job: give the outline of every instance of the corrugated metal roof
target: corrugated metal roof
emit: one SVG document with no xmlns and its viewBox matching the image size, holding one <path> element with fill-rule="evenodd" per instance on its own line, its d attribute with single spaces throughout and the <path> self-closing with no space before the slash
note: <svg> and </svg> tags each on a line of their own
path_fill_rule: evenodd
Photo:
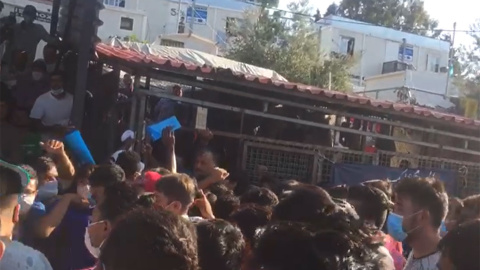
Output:
<svg viewBox="0 0 480 270">
<path fill-rule="evenodd" d="M 307 92 L 311 94 L 356 104 L 370 106 L 374 109 L 379 109 L 383 111 L 387 114 L 392 110 L 399 112 L 418 115 L 426 118 L 426 120 L 433 118 L 471 126 L 480 127 L 480 120 L 476 120 L 456 115 L 444 113 L 421 107 L 373 99 L 353 94 L 348 94 L 340 92 L 327 90 L 312 86 L 296 83 L 277 81 L 267 78 L 234 72 L 232 70 L 206 66 L 199 66 L 192 64 L 182 62 L 176 59 L 163 58 L 159 56 L 146 55 L 129 49 L 113 47 L 105 44 L 97 44 L 97 51 L 99 56 L 121 60 L 135 64 L 142 64 L 161 69 L 172 69 L 184 70 L 206 74 L 220 73 L 225 75 L 228 73 L 240 80 L 258 83 L 260 88 L 262 85 L 274 87 L 279 90 L 292 91 Z"/>
</svg>

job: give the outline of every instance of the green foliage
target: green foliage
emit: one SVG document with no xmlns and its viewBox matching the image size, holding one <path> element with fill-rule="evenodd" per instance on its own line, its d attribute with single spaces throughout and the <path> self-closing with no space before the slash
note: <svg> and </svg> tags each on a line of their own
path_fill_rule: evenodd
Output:
<svg viewBox="0 0 480 270">
<path fill-rule="evenodd" d="M 424 36 L 437 37 L 442 33 L 435 30 L 438 26 L 438 22 L 430 17 L 424 8 L 423 1 L 417 1 L 410 5 L 407 5 L 407 0 L 342 0 L 339 5 L 332 3 L 324 15 L 331 15 L 331 14 L 378 25 Z"/>
<path fill-rule="evenodd" d="M 473 40 L 473 45 L 469 46 L 462 45 L 460 48 L 456 49 L 453 64 L 454 64 L 455 78 L 454 82 L 465 97 L 475 98 L 480 101 L 480 18 L 471 28 L 472 32 L 469 34 Z"/>
<path fill-rule="evenodd" d="M 350 58 L 328 58 L 323 56 L 319 44 L 319 34 L 310 18 L 300 15 L 289 18 L 290 13 L 285 13 L 278 11 L 271 13 L 268 9 L 258 11 L 249 11 L 245 14 L 242 26 L 236 30 L 237 36 L 231 43 L 227 54 L 228 58 L 238 61 L 274 70 L 281 74 L 290 81 L 326 88 L 329 84 L 329 74 L 331 73 L 332 90 L 349 91 L 351 87 L 349 77 L 349 72 L 352 62 Z M 290 12 L 300 14 L 310 14 L 312 10 L 308 9 L 308 0 L 303 0 L 298 2 L 292 3 L 288 6 Z"/>
</svg>

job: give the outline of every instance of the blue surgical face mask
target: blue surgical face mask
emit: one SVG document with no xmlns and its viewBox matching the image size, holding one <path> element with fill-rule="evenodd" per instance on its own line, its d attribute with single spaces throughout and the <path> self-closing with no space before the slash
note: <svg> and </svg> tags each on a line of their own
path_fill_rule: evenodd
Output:
<svg viewBox="0 0 480 270">
<path fill-rule="evenodd" d="M 38 201 L 42 202 L 46 200 L 50 199 L 58 195 L 58 181 L 56 180 L 52 181 L 50 181 L 39 187 L 38 192 L 36 199 Z"/>
<path fill-rule="evenodd" d="M 393 237 L 396 241 L 401 242 L 402 242 L 406 239 L 407 235 L 404 231 L 402 227 L 403 217 L 399 215 L 392 212 L 390 212 L 387 218 L 387 230 L 389 235 Z"/>
</svg>

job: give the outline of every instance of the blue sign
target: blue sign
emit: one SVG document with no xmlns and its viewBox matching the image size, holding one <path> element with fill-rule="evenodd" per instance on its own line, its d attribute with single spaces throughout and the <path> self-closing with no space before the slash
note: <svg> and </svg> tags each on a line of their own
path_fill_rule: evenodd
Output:
<svg viewBox="0 0 480 270">
<path fill-rule="evenodd" d="M 409 63 L 413 62 L 414 49 L 413 46 L 409 45 L 401 45 L 399 48 L 398 59 L 399 61 L 403 61 L 404 62 Z"/>
<path fill-rule="evenodd" d="M 444 183 L 446 189 L 449 194 L 456 194 L 457 187 L 456 184 L 456 172 L 448 170 L 434 169 L 404 169 L 370 165 L 337 163 L 333 165 L 332 181 L 333 185 L 356 185 L 368 180 L 381 179 L 388 179 L 394 182 L 406 177 L 434 177 L 440 180 Z"/>
<path fill-rule="evenodd" d="M 193 23 L 198 24 L 207 24 L 208 12 L 208 7 L 202 6 L 196 6 L 192 7 L 188 7 L 187 9 L 187 13 L 186 18 L 187 23 L 190 23 L 193 17 Z"/>
</svg>

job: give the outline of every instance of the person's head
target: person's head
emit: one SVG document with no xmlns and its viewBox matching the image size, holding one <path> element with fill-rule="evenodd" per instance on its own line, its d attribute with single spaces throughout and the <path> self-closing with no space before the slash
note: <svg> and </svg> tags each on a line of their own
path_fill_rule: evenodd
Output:
<svg viewBox="0 0 480 270">
<path fill-rule="evenodd" d="M 322 188 L 314 186 L 304 186 L 306 187 L 299 188 L 292 191 L 282 200 L 279 203 L 274 209 L 272 218 L 275 220 L 314 223 L 320 218 L 326 215 L 328 215 L 336 211 L 337 206 L 328 193 Z"/>
<path fill-rule="evenodd" d="M 402 223 L 403 231 L 408 235 L 407 240 L 412 241 L 423 235 L 431 235 L 438 234 L 442 222 L 447 214 L 448 204 L 448 198 L 443 185 L 440 181 L 433 178 L 405 178 L 400 180 L 395 188 L 395 201 L 394 212 L 403 217 Z"/>
<path fill-rule="evenodd" d="M 128 86 L 132 85 L 133 82 L 130 74 L 125 74 L 123 78 L 123 81 L 126 86 Z"/>
<path fill-rule="evenodd" d="M 182 97 L 183 96 L 183 92 L 182 88 L 178 85 L 174 85 L 176 86 L 173 86 L 173 94 L 178 97 Z"/>
<path fill-rule="evenodd" d="M 144 181 L 143 179 L 145 193 L 146 192 L 154 192 L 155 190 L 155 184 L 161 179 L 162 175 L 156 172 L 151 171 L 147 171 L 144 175 Z"/>
<path fill-rule="evenodd" d="M 87 228 L 85 237 L 86 245 L 93 256 L 98 257 L 98 251 L 102 244 L 107 238 L 119 217 L 134 209 L 137 205 L 137 194 L 134 188 L 129 185 L 125 182 L 118 182 L 105 189 L 104 200 L 96 206 L 93 210 L 89 226 Z"/>
<path fill-rule="evenodd" d="M 392 184 L 390 181 L 386 180 L 369 180 L 362 183 L 362 185 L 363 185 L 377 188 L 385 193 L 390 201 L 392 198 Z"/>
<path fill-rule="evenodd" d="M 213 204 L 213 212 L 216 218 L 223 219 L 228 219 L 231 214 L 240 206 L 240 202 L 239 198 L 232 194 L 222 194 L 224 195 L 217 196 L 217 198 L 215 204 Z"/>
<path fill-rule="evenodd" d="M 326 270 L 349 269 L 376 269 L 372 267 L 375 263 L 372 249 L 360 242 L 356 241 L 351 232 L 346 228 L 325 227 L 317 230 L 304 223 L 286 222 L 281 222 L 277 223 L 271 223 L 258 233 L 254 253 L 254 258 L 257 264 L 257 269 L 274 270 L 314 270 L 319 269 Z"/>
<path fill-rule="evenodd" d="M 143 209 L 137 209 L 125 215 L 116 225 L 111 232 L 102 249 L 100 257 L 100 264 L 104 266 L 104 270 L 141 270 L 164 269 L 193 270 L 198 270 L 197 239 L 194 226 L 188 221 L 178 216 L 167 211 L 159 211 Z"/>
<path fill-rule="evenodd" d="M 141 207 L 148 209 L 154 209 L 155 203 L 155 194 L 153 193 L 146 193 L 139 196 L 137 204 Z"/>
<path fill-rule="evenodd" d="M 47 71 L 47 67 L 45 61 L 40 59 L 34 61 L 31 68 L 32 70 L 32 79 L 35 81 L 39 81 L 43 79 L 46 75 Z"/>
<path fill-rule="evenodd" d="M 342 199 L 346 200 L 348 197 L 348 191 L 349 187 L 345 185 L 340 185 L 329 188 L 328 189 L 328 193 L 329 193 L 331 197 L 338 199 Z"/>
<path fill-rule="evenodd" d="M 21 207 L 20 211 L 22 215 L 28 213 L 28 212 L 33 204 L 37 195 L 38 191 L 38 179 L 36 171 L 30 166 L 28 165 L 20 165 L 19 167 L 25 171 L 29 176 L 30 180 L 28 184 L 24 187 L 23 191 L 20 197 L 20 203 Z"/>
<path fill-rule="evenodd" d="M 30 24 L 34 22 L 36 20 L 37 16 L 37 9 L 32 5 L 26 5 L 23 11 L 23 15 L 24 21 L 25 23 Z"/>
<path fill-rule="evenodd" d="M 14 225 L 18 222 L 19 218 L 20 210 L 19 197 L 22 192 L 23 187 L 22 184 L 22 177 L 18 171 L 12 167 L 1 164 L 0 167 L 0 237 L 4 237 L 11 240 L 14 227 Z"/>
<path fill-rule="evenodd" d="M 252 203 L 263 206 L 270 207 L 275 207 L 279 202 L 278 198 L 274 192 L 266 188 L 262 188 L 254 187 L 252 188 L 242 195 L 240 199 L 242 204 Z"/>
<path fill-rule="evenodd" d="M 473 195 L 468 197 L 463 200 L 463 206 L 459 219 L 459 223 L 466 222 L 471 220 L 480 218 L 480 195 Z"/>
<path fill-rule="evenodd" d="M 253 204 L 246 204 L 240 206 L 237 210 L 232 213 L 229 220 L 236 224 L 240 229 L 245 239 L 248 244 L 253 245 L 254 243 L 254 238 L 256 230 L 266 225 L 270 222 L 272 214 L 272 210 L 270 208 Z"/>
<path fill-rule="evenodd" d="M 460 225 L 447 233 L 439 243 L 439 249 L 441 252 L 441 256 L 437 266 L 439 270 L 458 270 L 463 269 L 467 270 L 480 269 L 480 262 L 479 258 L 480 250 L 480 219 L 470 221 Z"/>
<path fill-rule="evenodd" d="M 239 228 L 226 221 L 219 219 L 215 220 L 205 221 L 196 224 L 198 243 L 198 256 L 200 269 L 233 270 L 241 270 L 242 260 L 244 254 L 245 244 L 242 234 Z"/>
<path fill-rule="evenodd" d="M 137 153 L 133 151 L 122 151 L 118 156 L 116 163 L 119 166 L 124 170 L 126 179 L 130 181 L 134 181 L 135 179 L 141 175 L 142 169 L 140 165 L 141 163 L 141 159 L 138 153 Z"/>
<path fill-rule="evenodd" d="M 43 57 L 45 61 L 45 62 L 50 64 L 55 62 L 57 58 L 57 48 L 56 46 L 51 44 L 48 44 L 44 46 L 43 51 Z"/>
<path fill-rule="evenodd" d="M 211 151 L 207 149 L 203 149 L 197 153 L 196 158 L 195 156 L 194 171 L 195 177 L 200 181 L 209 176 L 217 166 L 217 162 L 215 154 Z"/>
<path fill-rule="evenodd" d="M 90 190 L 92 197 L 97 203 L 101 203 L 104 198 L 105 189 L 110 186 L 116 183 L 125 181 L 125 174 L 123 169 L 116 165 L 108 165 L 100 165 L 96 167 L 91 174 L 89 178 Z"/>
<path fill-rule="evenodd" d="M 38 178 L 39 186 L 42 186 L 49 182 L 56 181 L 57 177 L 58 177 L 58 173 L 56 165 L 52 159 L 48 157 L 44 156 L 40 156 L 42 157 L 37 158 L 32 167 L 37 173 Z"/>
<path fill-rule="evenodd" d="M 447 231 L 449 231 L 453 229 L 457 224 L 461 216 L 463 208 L 463 202 L 460 198 L 454 197 L 450 197 L 449 199 L 447 216 L 446 216 L 445 220 L 445 224 Z"/>
<path fill-rule="evenodd" d="M 64 93 L 64 88 L 63 77 L 61 73 L 57 72 L 50 74 L 50 76 L 51 94 L 55 96 L 56 97 L 61 97 Z"/>
<path fill-rule="evenodd" d="M 194 202 L 195 190 L 196 190 L 194 182 L 188 175 L 184 174 L 173 174 L 162 177 L 161 181 L 157 181 L 155 188 L 156 188 L 155 193 L 155 204 L 157 208 L 164 209 L 178 215 L 184 215 L 187 213 L 190 206 Z"/>
<path fill-rule="evenodd" d="M 385 193 L 379 189 L 374 187 L 365 186 L 353 186 L 349 188 L 348 193 L 348 197 L 347 201 L 353 206 L 360 217 L 369 227 L 373 227 L 379 230 L 382 229 L 386 220 L 389 209 L 393 206 L 391 202 Z"/>
<path fill-rule="evenodd" d="M 82 166 L 75 171 L 75 174 L 73 182 L 71 186 L 71 190 L 68 191 L 68 193 L 76 193 L 85 199 L 89 199 L 91 196 L 90 188 L 89 179 L 91 175 L 95 169 L 95 165 L 89 164 L 87 164 Z"/>
</svg>

